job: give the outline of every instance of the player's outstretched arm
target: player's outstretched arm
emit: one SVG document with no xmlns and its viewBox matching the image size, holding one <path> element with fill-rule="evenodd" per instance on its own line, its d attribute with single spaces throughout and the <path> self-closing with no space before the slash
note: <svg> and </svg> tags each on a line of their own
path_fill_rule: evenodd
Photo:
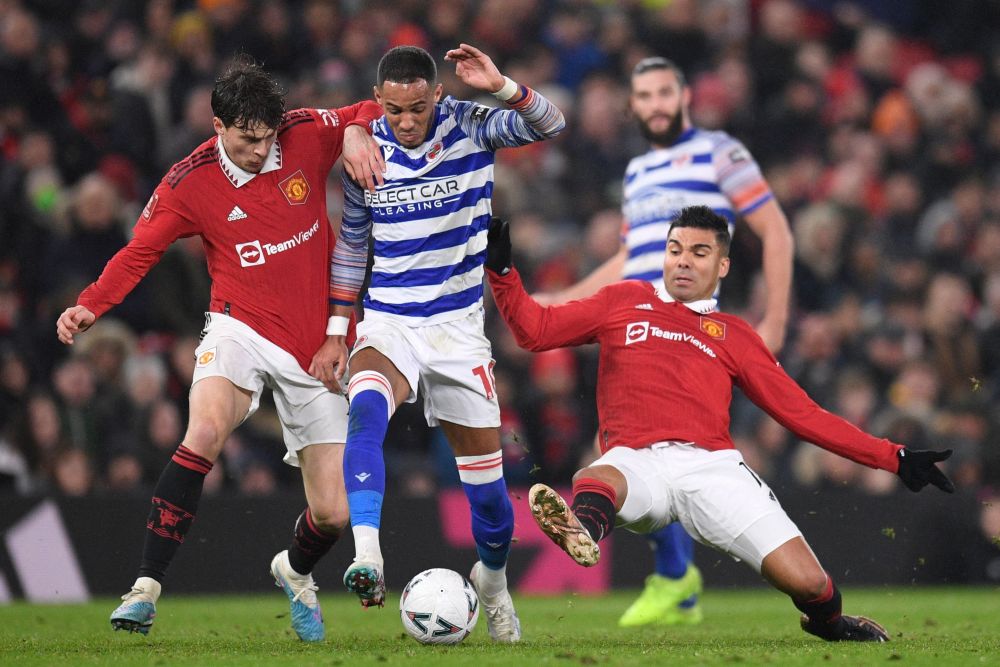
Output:
<svg viewBox="0 0 1000 667">
<path fill-rule="evenodd" d="M 59 317 L 57 321 L 57 337 L 63 344 L 70 345 L 74 345 L 74 335 L 85 331 L 90 328 L 97 318 L 95 314 L 83 305 L 77 305 L 66 309 Z"/>
<path fill-rule="evenodd" d="M 907 488 L 915 492 L 922 490 L 926 485 L 931 484 L 948 493 L 953 493 L 955 488 L 952 482 L 936 464 L 949 458 L 953 450 L 936 451 L 926 450 L 914 450 L 905 448 L 898 451 L 897 455 L 899 464 L 897 473 Z"/>
</svg>

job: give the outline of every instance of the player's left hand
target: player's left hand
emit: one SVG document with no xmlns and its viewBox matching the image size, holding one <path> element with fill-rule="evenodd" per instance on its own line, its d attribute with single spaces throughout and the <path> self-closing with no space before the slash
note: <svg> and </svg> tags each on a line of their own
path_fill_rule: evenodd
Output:
<svg viewBox="0 0 1000 667">
<path fill-rule="evenodd" d="M 383 185 L 386 166 L 380 147 L 370 134 L 362 127 L 355 125 L 349 125 L 344 132 L 342 155 L 344 168 L 350 177 L 357 183 L 370 191 L 374 192 L 377 186 Z"/>
<path fill-rule="evenodd" d="M 773 318 L 766 317 L 756 326 L 756 331 L 773 355 L 777 355 L 783 347 L 786 333 L 786 323 Z"/>
<path fill-rule="evenodd" d="M 340 394 L 344 393 L 340 381 L 346 371 L 348 355 L 344 336 L 327 336 L 324 342 L 312 358 L 308 371 L 310 375 L 321 381 L 330 391 Z"/>
<path fill-rule="evenodd" d="M 458 48 L 447 51 L 445 60 L 455 62 L 456 74 L 464 84 L 483 92 L 490 93 L 498 91 L 504 86 L 505 82 L 504 78 L 490 57 L 475 47 L 468 44 L 462 43 Z"/>
<path fill-rule="evenodd" d="M 487 236 L 487 255 L 484 263 L 485 268 L 500 275 L 506 275 L 510 270 L 512 263 L 512 247 L 508 222 L 500 218 L 494 217 L 490 220 Z"/>
<path fill-rule="evenodd" d="M 952 450 L 937 451 L 925 450 L 914 450 L 905 448 L 898 451 L 897 455 L 899 464 L 897 474 L 911 491 L 918 492 L 929 483 L 948 493 L 952 493 L 956 490 L 953 484 L 944 473 L 935 464 L 950 458 Z"/>
</svg>

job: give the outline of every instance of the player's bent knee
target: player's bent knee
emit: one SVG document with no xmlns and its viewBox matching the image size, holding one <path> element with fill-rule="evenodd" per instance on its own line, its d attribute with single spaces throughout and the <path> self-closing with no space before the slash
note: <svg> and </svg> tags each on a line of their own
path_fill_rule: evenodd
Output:
<svg viewBox="0 0 1000 667">
<path fill-rule="evenodd" d="M 348 526 L 350 517 L 346 500 L 342 503 L 327 503 L 310 505 L 310 514 L 317 529 L 321 532 L 328 534 L 333 534 L 342 532 Z"/>
</svg>

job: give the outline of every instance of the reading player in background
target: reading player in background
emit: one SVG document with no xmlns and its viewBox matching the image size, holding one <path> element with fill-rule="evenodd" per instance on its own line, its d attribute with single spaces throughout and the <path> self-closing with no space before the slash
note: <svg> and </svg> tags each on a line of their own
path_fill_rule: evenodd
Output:
<svg viewBox="0 0 1000 667">
<path fill-rule="evenodd" d="M 560 306 L 543 307 L 526 294 L 517 271 L 511 268 L 511 249 L 506 222 L 492 222 L 486 267 L 497 305 L 521 347 L 535 351 L 589 343 L 600 343 L 597 395 L 603 456 L 574 475 L 572 507 L 547 485 L 537 483 L 529 491 L 529 505 L 539 527 L 579 564 L 589 566 L 599 562 L 599 542 L 617 525 L 645 534 L 677 521 L 699 540 L 747 563 L 788 596 L 802 613 L 801 626 L 805 631 L 827 640 L 889 641 L 884 628 L 864 617 L 842 615 L 840 593 L 770 489 L 745 463 L 729 435 L 729 406 L 734 386 L 739 386 L 747 397 L 798 437 L 859 463 L 897 473 L 907 487 L 916 492 L 929 483 L 951 493 L 955 488 L 936 464 L 952 453 L 914 450 L 870 435 L 819 407 L 782 369 L 759 336 L 741 318 L 716 312 L 713 293 L 729 269 L 729 233 L 726 220 L 705 206 L 684 208 L 669 230 L 663 275 L 667 298 L 656 288 L 641 281 L 623 281 L 607 286 L 590 297 Z"/>
<path fill-rule="evenodd" d="M 157 187 L 135 225 L 134 238 L 112 258 L 98 279 L 57 320 L 57 336 L 66 345 L 126 296 L 177 238 L 201 235 L 212 280 L 211 298 L 189 397 L 190 415 L 186 433 L 155 487 L 137 580 L 110 617 L 113 628 L 146 634 L 151 627 L 166 570 L 195 518 L 205 477 L 230 433 L 257 409 L 265 385 L 273 391 L 287 449 L 286 462 L 301 467 L 308 506 L 296 523 L 291 545 L 274 557 L 270 570 L 291 601 L 292 626 L 303 641 L 322 640 L 325 630 L 310 571 L 338 538 L 348 518 L 342 475 L 347 406 L 344 397 L 329 392 L 317 376 L 325 372 L 327 333 L 344 333 L 346 321 L 329 319 L 333 328 L 328 332 L 329 262 L 335 241 L 326 214 L 327 175 L 343 150 L 346 172 L 373 187 L 385 167 L 367 128 L 382 110 L 370 101 L 339 109 L 301 109 L 285 112 L 284 94 L 273 78 L 249 58 L 239 57 L 215 83 L 211 99 L 216 134 L 170 170 Z"/>
<path fill-rule="evenodd" d="M 484 609 L 492 639 L 515 643 L 522 633 L 506 583 L 505 569 L 513 531 L 513 512 L 503 477 L 499 411 L 492 373 L 492 348 L 484 333 L 483 272 L 496 150 L 542 140 L 557 135 L 565 125 L 562 113 L 540 94 L 503 76 L 490 58 L 473 46 L 462 44 L 444 57 L 455 64 L 457 76 L 471 88 L 493 94 L 505 108 L 499 109 L 442 97 L 434 60 L 425 50 L 411 46 L 394 47 L 379 63 L 375 96 L 386 116 L 375 124 L 373 136 L 382 147 L 387 165 L 385 184 L 368 193 L 346 180 L 342 228 L 332 270 L 336 309 L 343 315 L 351 312 L 364 277 L 370 232 L 374 241 L 374 265 L 350 362 L 350 417 L 343 467 L 357 556 L 343 578 L 347 587 L 358 595 L 364 607 L 384 604 L 384 563 L 378 538 L 386 477 L 382 446 L 389 420 L 400 403 L 413 402 L 421 391 L 427 424 L 440 425 L 455 454 L 459 475 L 471 508 L 473 534 L 479 557 L 470 575 Z"/>
<path fill-rule="evenodd" d="M 706 131 L 691 125 L 689 109 L 691 94 L 682 71 L 671 60 L 653 56 L 636 64 L 631 77 L 630 108 L 652 149 L 630 161 L 624 179 L 624 232 L 620 251 L 577 284 L 555 294 L 537 295 L 541 303 L 552 304 L 589 296 L 605 285 L 623 279 L 640 279 L 661 287 L 665 243 L 670 222 L 684 206 L 705 205 L 726 219 L 731 234 L 739 215 L 762 240 L 764 277 L 767 292 L 766 313 L 755 329 L 772 352 L 777 355 L 783 344 L 789 305 L 794 243 L 786 219 L 754 159 L 740 142 L 722 131 Z M 647 579 L 644 591 L 618 621 L 623 627 L 650 624 L 688 624 L 700 622 L 703 614 L 697 598 L 703 584 L 700 573 L 693 563 L 693 541 L 677 522 L 649 536 L 655 555 L 655 571 Z"/>
</svg>

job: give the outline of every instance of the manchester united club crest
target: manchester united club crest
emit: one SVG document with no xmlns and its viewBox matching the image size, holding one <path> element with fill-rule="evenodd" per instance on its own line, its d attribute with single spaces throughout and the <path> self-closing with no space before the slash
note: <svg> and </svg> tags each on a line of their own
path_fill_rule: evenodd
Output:
<svg viewBox="0 0 1000 667">
<path fill-rule="evenodd" d="M 706 317 L 700 317 L 700 330 L 709 336 L 714 339 L 721 340 L 725 339 L 726 328 L 725 324 L 716 320 Z"/>
<path fill-rule="evenodd" d="M 437 142 L 432 145 L 431 149 L 427 152 L 426 156 L 427 162 L 432 162 L 439 158 L 443 152 L 443 142 Z"/>
<path fill-rule="evenodd" d="M 208 365 L 214 361 L 216 354 L 215 348 L 211 348 L 202 352 L 197 359 L 197 367 L 204 367 Z"/>
<path fill-rule="evenodd" d="M 295 173 L 281 181 L 278 185 L 290 205 L 301 205 L 305 203 L 310 193 L 310 187 L 301 170 L 297 170 Z"/>
</svg>

